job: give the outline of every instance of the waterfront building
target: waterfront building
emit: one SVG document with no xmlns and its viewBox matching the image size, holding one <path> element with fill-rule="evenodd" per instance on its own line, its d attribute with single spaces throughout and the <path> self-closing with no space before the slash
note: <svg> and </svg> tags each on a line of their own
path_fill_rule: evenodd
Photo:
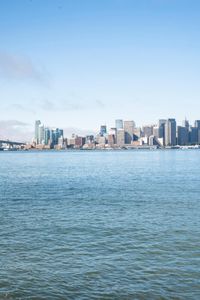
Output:
<svg viewBox="0 0 200 300">
<path fill-rule="evenodd" d="M 125 133 L 124 129 L 118 129 L 117 132 L 117 145 L 120 147 L 124 146 L 125 142 Z"/>
<path fill-rule="evenodd" d="M 115 141 L 115 136 L 112 134 L 108 134 L 108 145 L 112 147 L 112 145 L 113 147 L 116 142 Z"/>
<path fill-rule="evenodd" d="M 187 145 L 188 143 L 188 131 L 187 127 L 179 126 L 177 128 L 177 141 L 178 145 L 183 146 L 183 145 Z"/>
<path fill-rule="evenodd" d="M 94 142 L 94 135 L 88 135 L 84 138 L 86 139 L 85 143 L 89 144 L 93 144 Z"/>
<path fill-rule="evenodd" d="M 105 125 L 101 125 L 100 130 L 100 136 L 103 136 L 107 134 L 107 126 Z"/>
<path fill-rule="evenodd" d="M 97 144 L 101 145 L 105 145 L 107 142 L 106 137 L 104 136 L 99 136 L 97 143 Z"/>
<path fill-rule="evenodd" d="M 85 143 L 85 137 L 76 136 L 75 140 L 75 144 L 74 144 L 76 148 L 81 148 Z"/>
<path fill-rule="evenodd" d="M 139 127 L 136 128 L 136 126 L 133 131 L 133 141 L 137 141 L 142 135 L 141 128 Z"/>
<path fill-rule="evenodd" d="M 107 136 L 108 140 L 108 144 L 111 146 L 114 146 L 112 145 L 116 144 L 117 132 L 116 128 L 110 128 L 109 132 L 108 133 L 108 138 Z"/>
<path fill-rule="evenodd" d="M 155 145 L 155 140 L 154 142 L 155 138 L 154 135 L 152 135 L 148 137 L 148 142 L 149 146 L 151 146 Z"/>
<path fill-rule="evenodd" d="M 123 120 L 122 119 L 119 119 L 115 120 L 115 127 L 118 131 L 118 129 L 123 129 Z"/>
<path fill-rule="evenodd" d="M 58 138 L 58 146 L 62 148 L 64 148 L 64 140 L 63 136 L 62 136 Z"/>
<path fill-rule="evenodd" d="M 45 145 L 49 145 L 50 139 L 50 129 L 46 127 L 44 130 L 44 143 Z"/>
<path fill-rule="evenodd" d="M 64 138 L 64 134 L 62 129 L 56 128 L 52 129 L 50 131 L 50 136 L 51 146 L 54 147 L 56 145 L 58 145 L 58 139 L 62 137 L 63 138 Z"/>
<path fill-rule="evenodd" d="M 125 139 L 125 144 L 131 144 L 133 140 L 134 129 L 135 127 L 135 122 L 133 121 L 124 121 L 124 125 Z"/>
<path fill-rule="evenodd" d="M 159 138 L 159 127 L 158 126 L 154 126 L 153 129 L 153 135 L 157 138 Z"/>
<path fill-rule="evenodd" d="M 153 125 L 146 125 L 142 127 L 142 131 L 144 138 L 146 136 L 147 137 L 151 137 L 149 136 L 153 135 Z"/>
<path fill-rule="evenodd" d="M 195 123 L 195 127 L 197 128 L 198 132 L 198 139 L 197 143 L 200 144 L 200 120 L 196 120 Z"/>
<path fill-rule="evenodd" d="M 165 146 L 175 146 L 176 144 L 176 120 L 173 118 L 171 118 L 167 120 L 165 124 L 164 132 L 164 136 Z"/>
<path fill-rule="evenodd" d="M 189 142 L 191 145 L 195 145 L 198 144 L 198 128 L 196 127 L 190 127 L 189 136 Z"/>
<path fill-rule="evenodd" d="M 41 125 L 41 121 L 40 120 L 36 120 L 35 123 L 35 143 L 38 144 L 39 144 L 39 126 Z"/>
<path fill-rule="evenodd" d="M 38 143 L 36 143 L 41 145 L 44 144 L 44 125 L 42 124 L 39 125 L 38 134 Z"/>
<path fill-rule="evenodd" d="M 182 124 L 185 129 L 185 145 L 189 144 L 189 133 L 190 127 L 189 122 L 185 117 L 185 119 L 182 123 Z"/>
<path fill-rule="evenodd" d="M 158 122 L 158 129 L 159 127 L 158 134 L 158 138 L 163 138 L 164 141 L 165 137 L 165 125 L 167 121 L 166 119 L 160 119 Z"/>
</svg>

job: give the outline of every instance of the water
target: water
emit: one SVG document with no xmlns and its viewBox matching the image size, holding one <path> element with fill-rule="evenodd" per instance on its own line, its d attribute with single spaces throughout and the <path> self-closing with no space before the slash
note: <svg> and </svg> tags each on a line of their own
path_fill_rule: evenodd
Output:
<svg viewBox="0 0 200 300">
<path fill-rule="evenodd" d="M 200 150 L 184 151 L 167 151 L 110 151 L 100 152 L 96 151 L 48 152 L 20 152 L 0 153 L 0 299 L 120 299 L 200 299 Z"/>
</svg>

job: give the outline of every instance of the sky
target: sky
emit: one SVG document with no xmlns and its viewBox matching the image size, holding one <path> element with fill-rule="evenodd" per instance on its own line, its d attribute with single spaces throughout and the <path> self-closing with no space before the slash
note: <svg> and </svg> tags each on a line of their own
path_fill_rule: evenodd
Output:
<svg viewBox="0 0 200 300">
<path fill-rule="evenodd" d="M 186 117 L 193 123 L 195 119 L 200 119 L 200 40 L 199 36 L 200 28 L 200 1 L 194 0 L 44 0 L 0 0 L 0 136 L 15 134 L 20 138 L 29 131 L 29 137 L 33 129 L 35 120 L 40 119 L 46 126 L 53 126 L 80 131 L 97 131 L 101 124 L 105 124 L 109 127 L 114 126 L 115 119 L 134 120 L 138 126 L 155 123 L 160 118 L 175 117 L 179 123 Z"/>
</svg>

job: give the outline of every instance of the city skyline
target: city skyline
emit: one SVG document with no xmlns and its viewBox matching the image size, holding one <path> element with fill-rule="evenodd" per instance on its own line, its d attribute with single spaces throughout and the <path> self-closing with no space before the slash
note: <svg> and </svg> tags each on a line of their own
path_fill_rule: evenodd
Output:
<svg viewBox="0 0 200 300">
<path fill-rule="evenodd" d="M 198 1 L 166 1 L 132 1 L 128 0 L 92 1 L 88 0 L 62 1 L 8 1 L 2 0 L 0 6 L 0 107 L 1 115 L 0 120 L 2 129 L 9 127 L 13 130 L 22 128 L 27 124 L 26 129 L 30 128 L 35 119 L 44 119 L 50 125 L 55 123 L 60 127 L 74 127 L 93 131 L 97 130 L 99 125 L 111 119 L 115 120 L 120 116 L 125 120 L 133 119 L 140 127 L 145 119 L 147 123 L 152 123 L 157 117 L 166 118 L 175 114 L 179 124 L 185 114 L 189 120 L 197 120 L 200 109 L 199 64 L 199 55 L 200 47 L 198 36 L 200 21 L 199 15 L 200 5 Z M 107 126 L 113 126 L 108 121 Z"/>
<path fill-rule="evenodd" d="M 107 122 L 103 122 L 99 124 L 98 128 L 92 130 L 74 127 L 62 127 L 63 134 L 66 138 L 70 138 L 74 134 L 79 136 L 94 135 L 94 136 L 101 132 L 101 127 L 105 126 L 107 130 L 117 129 L 121 129 L 126 128 L 126 124 L 130 124 L 130 122 L 133 122 L 132 128 L 138 129 L 142 130 L 142 128 L 147 127 L 155 127 L 159 126 L 160 122 L 168 120 L 175 120 L 177 133 L 179 127 L 188 127 L 188 129 L 192 127 L 199 127 L 196 125 L 198 121 L 199 123 L 199 119 L 192 121 L 188 120 L 186 117 L 180 122 L 177 121 L 176 118 L 165 118 L 160 118 L 151 123 L 143 122 L 143 124 L 139 125 L 133 120 L 123 120 L 122 118 L 118 118 L 112 121 Z M 8 121 L 8 126 L 2 126 L 3 121 L 0 121 L 0 139 L 8 140 L 12 140 L 29 143 L 33 139 L 35 135 L 35 129 L 33 129 L 33 124 L 27 124 L 22 121 Z M 38 119 L 39 124 L 45 128 L 55 129 L 61 126 L 49 125 L 43 123 Z"/>
</svg>

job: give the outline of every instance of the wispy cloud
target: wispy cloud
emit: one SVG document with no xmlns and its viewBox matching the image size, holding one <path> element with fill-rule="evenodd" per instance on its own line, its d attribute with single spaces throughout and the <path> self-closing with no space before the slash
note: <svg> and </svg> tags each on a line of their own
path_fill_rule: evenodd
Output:
<svg viewBox="0 0 200 300">
<path fill-rule="evenodd" d="M 22 141 L 30 141 L 31 137 L 32 139 L 33 134 L 30 129 L 31 128 L 30 124 L 22 122 L 15 120 L 7 120 L 5 121 L 0 121 L 0 138 L 2 139 L 6 139 Z"/>
<path fill-rule="evenodd" d="M 74 98 L 76 99 L 56 101 L 54 102 L 50 100 L 46 99 L 39 102 L 37 106 L 38 108 L 39 106 L 42 110 L 49 111 L 77 111 L 81 110 L 98 108 L 100 109 L 105 107 L 104 103 L 100 100 L 88 101 L 83 100 L 85 99 L 81 99 Z"/>
<path fill-rule="evenodd" d="M 29 80 L 33 80 L 41 83 L 45 83 L 47 80 L 46 76 L 42 70 L 38 67 L 35 66 L 31 60 L 31 59 L 25 56 L 20 56 L 4 52 L 0 52 L 0 76 L 4 78 L 22 80 L 23 79 Z"/>
</svg>

